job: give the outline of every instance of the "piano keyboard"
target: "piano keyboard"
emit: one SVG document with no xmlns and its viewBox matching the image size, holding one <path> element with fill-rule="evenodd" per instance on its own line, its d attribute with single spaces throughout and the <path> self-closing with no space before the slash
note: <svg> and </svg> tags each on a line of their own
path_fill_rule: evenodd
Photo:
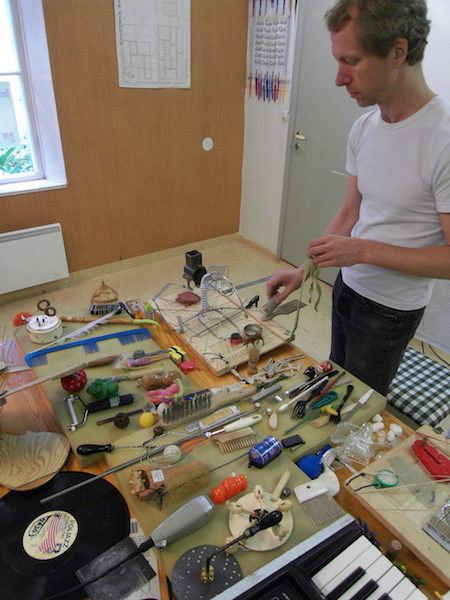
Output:
<svg viewBox="0 0 450 600">
<path fill-rule="evenodd" d="M 356 521 L 350 515 L 346 515 L 285 553 L 222 593 L 214 597 L 214 600 L 416 600 L 426 599 L 426 596 L 363 535 Z"/>
</svg>

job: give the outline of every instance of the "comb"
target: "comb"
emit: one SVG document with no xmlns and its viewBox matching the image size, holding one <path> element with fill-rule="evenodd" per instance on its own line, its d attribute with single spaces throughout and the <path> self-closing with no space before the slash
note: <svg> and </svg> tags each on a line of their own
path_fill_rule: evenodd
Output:
<svg viewBox="0 0 450 600">
<path fill-rule="evenodd" d="M 215 441 L 217 444 L 221 453 L 230 453 L 234 451 L 251 447 L 256 444 L 256 436 L 254 431 L 251 427 L 247 427 L 237 431 L 219 434 L 215 437 Z"/>
<path fill-rule="evenodd" d="M 92 354 L 99 351 L 98 341 L 99 342 L 109 339 L 117 338 L 122 345 L 129 344 L 147 339 L 151 336 L 150 331 L 144 327 L 135 329 L 112 333 L 71 342 L 58 346 L 47 348 L 43 348 L 39 350 L 26 354 L 24 358 L 28 366 L 34 367 L 44 365 L 48 363 L 47 354 L 78 346 L 83 346 L 85 354 Z"/>
<path fill-rule="evenodd" d="M 341 517 L 344 513 L 336 501 L 329 493 L 329 489 L 321 482 L 317 478 L 307 483 L 295 487 L 294 492 L 306 513 L 316 526 L 322 526 Z"/>
</svg>

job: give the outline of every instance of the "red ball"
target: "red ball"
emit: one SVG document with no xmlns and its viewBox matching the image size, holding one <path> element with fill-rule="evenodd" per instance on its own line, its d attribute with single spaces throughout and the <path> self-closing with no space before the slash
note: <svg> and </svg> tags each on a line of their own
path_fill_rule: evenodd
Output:
<svg viewBox="0 0 450 600">
<path fill-rule="evenodd" d="M 87 382 L 87 376 L 85 371 L 82 370 L 61 378 L 61 384 L 63 389 L 71 393 L 78 392 L 82 390 L 85 386 Z"/>
</svg>

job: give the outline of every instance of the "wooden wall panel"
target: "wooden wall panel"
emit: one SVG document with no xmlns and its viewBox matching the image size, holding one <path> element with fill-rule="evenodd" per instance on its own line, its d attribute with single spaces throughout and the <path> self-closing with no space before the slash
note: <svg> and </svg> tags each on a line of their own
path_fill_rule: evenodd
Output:
<svg viewBox="0 0 450 600">
<path fill-rule="evenodd" d="M 240 0 L 191 0 L 191 90 L 118 88 L 117 79 L 113 0 L 43 0 L 51 64 L 68 180 L 66 189 L 0 198 L 1 212 L 0 232 L 57 222 L 62 222 L 70 272 L 195 241 L 238 231 L 241 187 L 247 24 L 247 2 Z M 204 152 L 200 144 L 205 136 L 213 138 L 215 146 L 211 152 Z"/>
</svg>

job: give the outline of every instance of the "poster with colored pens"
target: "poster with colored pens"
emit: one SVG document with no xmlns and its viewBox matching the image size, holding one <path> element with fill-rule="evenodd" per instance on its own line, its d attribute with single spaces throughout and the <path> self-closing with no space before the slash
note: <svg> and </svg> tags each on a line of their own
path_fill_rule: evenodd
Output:
<svg viewBox="0 0 450 600">
<path fill-rule="evenodd" d="M 291 60 L 293 47 L 294 35 L 296 0 L 249 0 L 249 51 L 247 73 L 247 88 L 248 96 L 267 102 L 279 102 L 286 103 L 290 89 L 291 73 Z"/>
</svg>

